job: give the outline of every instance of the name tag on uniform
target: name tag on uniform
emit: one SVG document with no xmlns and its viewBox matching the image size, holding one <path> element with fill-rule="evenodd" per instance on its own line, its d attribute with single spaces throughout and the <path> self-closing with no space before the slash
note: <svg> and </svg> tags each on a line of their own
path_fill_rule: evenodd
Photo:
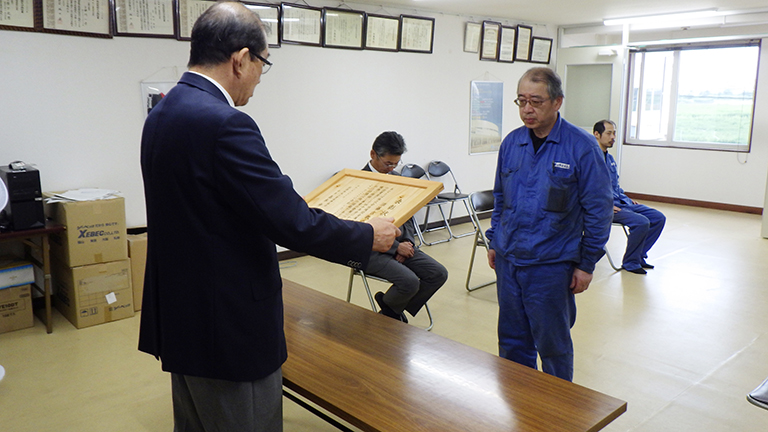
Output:
<svg viewBox="0 0 768 432">
<path fill-rule="evenodd" d="M 570 169 L 570 164 L 565 163 L 561 162 L 554 162 L 554 168 L 566 169 Z"/>
</svg>

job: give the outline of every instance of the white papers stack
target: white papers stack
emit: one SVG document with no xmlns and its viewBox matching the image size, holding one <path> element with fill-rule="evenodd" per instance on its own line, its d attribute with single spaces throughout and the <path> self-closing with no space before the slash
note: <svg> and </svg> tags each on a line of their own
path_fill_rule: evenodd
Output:
<svg viewBox="0 0 768 432">
<path fill-rule="evenodd" d="M 46 203 L 74 201 L 87 201 L 111 199 L 116 198 L 120 196 L 120 192 L 115 190 L 100 189 L 94 188 L 80 188 L 82 189 L 70 190 L 65 192 L 54 194 L 53 197 L 46 199 Z"/>
</svg>

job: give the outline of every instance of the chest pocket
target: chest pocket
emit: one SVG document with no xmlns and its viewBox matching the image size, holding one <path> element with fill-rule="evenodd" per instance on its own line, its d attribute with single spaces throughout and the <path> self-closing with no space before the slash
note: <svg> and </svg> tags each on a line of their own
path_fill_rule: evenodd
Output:
<svg viewBox="0 0 768 432">
<path fill-rule="evenodd" d="M 546 202 L 544 208 L 545 210 L 553 212 L 566 212 L 569 208 L 569 202 L 574 198 L 577 193 L 576 183 L 577 183 L 576 177 L 571 166 L 563 167 L 557 166 L 553 162 L 553 168 L 548 177 L 549 179 Z M 568 165 L 562 163 L 557 164 Z"/>
<path fill-rule="evenodd" d="M 501 173 L 501 179 L 503 187 L 503 200 L 504 208 L 514 212 L 516 199 L 517 188 L 515 182 L 517 179 L 519 167 L 512 167 L 510 168 L 504 168 Z"/>
</svg>

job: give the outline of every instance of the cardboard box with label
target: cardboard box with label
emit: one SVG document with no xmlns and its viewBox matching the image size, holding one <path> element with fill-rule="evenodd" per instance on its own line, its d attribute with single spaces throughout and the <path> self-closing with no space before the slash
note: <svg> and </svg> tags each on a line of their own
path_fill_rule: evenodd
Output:
<svg viewBox="0 0 768 432">
<path fill-rule="evenodd" d="M 51 250 L 52 255 L 70 267 L 76 267 L 86 265 L 121 260 L 128 258 L 127 251 L 125 210 L 124 197 L 113 197 L 112 198 L 86 201 L 70 201 L 46 203 L 45 208 L 47 217 L 58 223 L 66 226 L 67 230 L 50 236 Z M 51 198 L 55 193 L 45 192 L 46 198 Z"/>
<path fill-rule="evenodd" d="M 14 257 L 0 257 L 0 333 L 32 327 L 34 323 L 33 309 L 30 284 L 34 282 L 34 269 L 32 263 L 20 260 Z"/>
<path fill-rule="evenodd" d="M 128 251 L 131 263 L 131 268 L 133 292 L 134 311 L 140 311 L 142 302 L 145 270 L 147 253 L 147 233 L 142 234 L 128 235 Z"/>
<path fill-rule="evenodd" d="M 133 299 L 133 293 L 131 283 L 130 260 L 116 261 L 71 268 L 59 261 L 54 261 L 53 272 L 53 279 L 56 295 L 56 308 L 77 328 L 82 328 L 134 316 Z"/>
</svg>

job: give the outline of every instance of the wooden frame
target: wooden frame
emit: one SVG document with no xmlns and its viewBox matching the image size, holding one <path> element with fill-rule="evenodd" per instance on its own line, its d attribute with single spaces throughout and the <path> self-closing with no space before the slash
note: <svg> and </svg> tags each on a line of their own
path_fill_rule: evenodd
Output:
<svg viewBox="0 0 768 432">
<path fill-rule="evenodd" d="M 400 37 L 401 23 L 399 18 L 395 17 L 371 14 L 368 14 L 366 21 L 366 35 L 364 43 L 366 49 L 384 51 L 390 51 L 394 52 L 398 51 L 398 45 Z"/>
<path fill-rule="evenodd" d="M 250 10 L 258 14 L 267 31 L 267 43 L 270 48 L 280 47 L 281 35 L 282 30 L 281 23 L 282 22 L 281 17 L 282 11 L 280 5 L 250 2 L 242 1 L 243 5 Z"/>
<path fill-rule="evenodd" d="M 175 0 L 111 0 L 114 34 L 117 36 L 131 36 L 144 37 L 175 38 L 178 27 L 176 21 L 178 17 L 176 13 Z"/>
<path fill-rule="evenodd" d="M 498 62 L 513 63 L 515 59 L 517 32 L 517 27 L 502 26 L 501 29 L 499 41 L 499 49 Z"/>
<path fill-rule="evenodd" d="M 351 169 L 344 169 L 325 182 L 304 198 L 310 207 L 319 208 L 340 218 L 364 222 L 374 217 L 395 217 L 395 226 L 400 226 L 408 220 L 443 189 L 443 183 Z"/>
<path fill-rule="evenodd" d="M 323 22 L 323 12 L 322 8 L 301 5 L 288 3 L 282 3 L 282 15 L 281 19 L 282 31 L 281 40 L 286 43 L 315 46 L 322 46 Z"/>
<path fill-rule="evenodd" d="M 464 41 L 464 52 L 477 53 L 479 52 L 479 48 L 482 31 L 482 24 L 474 22 L 466 22 L 465 26 Z"/>
<path fill-rule="evenodd" d="M 39 3 L 35 0 L 22 0 L 17 2 L 6 2 L 5 16 L 0 16 L 0 30 L 35 31 L 41 30 L 42 26 L 42 18 Z"/>
<path fill-rule="evenodd" d="M 87 0 L 72 4 L 80 7 L 69 10 L 62 8 L 57 8 L 56 0 L 39 0 L 42 5 L 42 31 L 48 33 L 105 38 L 112 38 L 113 33 L 111 0 Z"/>
<path fill-rule="evenodd" d="M 401 22 L 400 39 L 399 45 L 400 51 L 420 53 L 432 53 L 433 49 L 435 19 L 416 16 L 400 15 Z"/>
<path fill-rule="evenodd" d="M 364 47 L 364 41 L 366 26 L 366 12 L 344 9 L 331 8 L 325 7 L 323 11 L 324 28 L 323 35 L 323 46 L 332 48 L 355 49 L 362 50 Z"/>
<path fill-rule="evenodd" d="M 517 28 L 517 32 L 515 44 L 515 49 L 514 60 L 517 61 L 530 62 L 530 52 L 532 32 L 532 26 L 518 25 Z"/>
<path fill-rule="evenodd" d="M 194 24 L 197 19 L 206 10 L 216 2 L 212 0 L 176 0 L 176 15 L 177 29 L 176 36 L 177 40 L 187 41 L 191 40 L 191 32 Z"/>
<path fill-rule="evenodd" d="M 483 21 L 480 44 L 480 60 L 488 60 L 495 61 L 498 59 L 499 51 L 499 45 L 501 25 L 500 23 L 491 21 Z"/>
<path fill-rule="evenodd" d="M 550 63 L 553 40 L 554 39 L 541 37 L 532 37 L 531 42 L 531 50 L 530 63 L 536 63 L 546 64 Z"/>
</svg>

